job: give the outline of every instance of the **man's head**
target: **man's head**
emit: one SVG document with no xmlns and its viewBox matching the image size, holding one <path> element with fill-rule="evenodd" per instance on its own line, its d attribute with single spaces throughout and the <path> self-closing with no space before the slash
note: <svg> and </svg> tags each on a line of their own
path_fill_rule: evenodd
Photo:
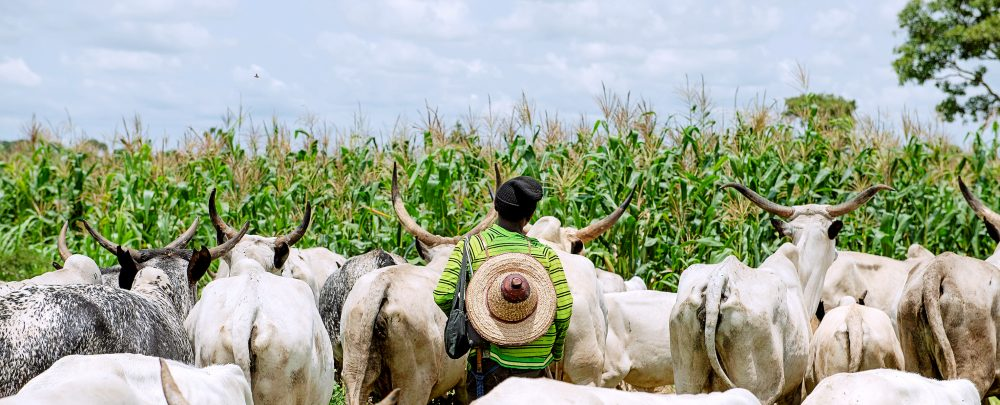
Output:
<svg viewBox="0 0 1000 405">
<path fill-rule="evenodd" d="M 543 192 L 541 184 L 536 180 L 530 177 L 524 176 L 519 176 L 504 183 L 497 189 L 494 203 L 498 215 L 503 219 L 522 226 L 528 223 L 536 208 L 537 202 L 543 197 Z"/>
</svg>

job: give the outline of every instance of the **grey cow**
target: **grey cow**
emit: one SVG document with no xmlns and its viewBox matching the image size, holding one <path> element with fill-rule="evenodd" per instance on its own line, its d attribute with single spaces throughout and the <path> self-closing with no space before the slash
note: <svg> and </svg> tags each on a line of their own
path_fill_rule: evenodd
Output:
<svg viewBox="0 0 1000 405">
<path fill-rule="evenodd" d="M 120 266 L 119 288 L 102 285 L 77 285 L 29 286 L 0 297 L 0 372 L 0 397 L 13 395 L 29 380 L 45 370 L 60 358 L 73 354 L 135 353 L 192 363 L 193 352 L 182 323 L 195 301 L 196 283 L 207 271 L 211 261 L 222 256 L 240 240 L 239 236 L 210 249 L 191 250 L 168 247 L 155 249 L 135 250 L 114 245 L 84 222 L 90 233 L 105 248 L 116 253 Z M 248 223 L 240 235 L 246 232 Z"/>
</svg>

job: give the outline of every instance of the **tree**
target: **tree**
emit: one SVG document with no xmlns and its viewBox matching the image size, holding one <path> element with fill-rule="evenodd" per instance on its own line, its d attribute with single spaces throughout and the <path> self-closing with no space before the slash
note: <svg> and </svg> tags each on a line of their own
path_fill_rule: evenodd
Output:
<svg viewBox="0 0 1000 405">
<path fill-rule="evenodd" d="M 785 115 L 805 119 L 809 118 L 812 107 L 817 109 L 816 115 L 829 119 L 851 119 L 856 109 L 856 104 L 854 100 L 849 100 L 837 95 L 829 94 L 823 94 L 808 93 L 784 99 L 786 108 Z"/>
<path fill-rule="evenodd" d="M 785 99 L 785 116 L 797 118 L 803 122 L 815 126 L 822 131 L 827 131 L 833 129 L 842 129 L 846 130 L 852 128 L 854 123 L 853 115 L 856 109 L 856 104 L 854 100 L 849 100 L 837 95 L 827 94 L 806 93 L 801 95 Z"/>
<path fill-rule="evenodd" d="M 958 117 L 975 120 L 984 120 L 995 114 L 1000 104 L 1000 96 L 997 89 L 984 80 L 987 71 L 986 64 L 1000 61 L 1000 0 L 911 0 L 899 14 L 899 22 L 907 37 L 905 42 L 893 50 L 898 58 L 892 63 L 901 84 L 912 82 L 923 84 L 931 80 L 947 97 L 935 108 L 944 120 L 951 122 Z"/>
</svg>

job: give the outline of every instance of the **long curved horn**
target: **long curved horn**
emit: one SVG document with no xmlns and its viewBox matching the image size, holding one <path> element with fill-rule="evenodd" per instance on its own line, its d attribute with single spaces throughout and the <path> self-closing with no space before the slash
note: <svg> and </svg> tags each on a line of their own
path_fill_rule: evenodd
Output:
<svg viewBox="0 0 1000 405">
<path fill-rule="evenodd" d="M 958 179 L 960 189 L 964 198 L 974 211 L 978 215 L 995 226 L 1000 226 L 1000 216 L 989 208 L 975 195 L 971 192 L 961 178 Z"/>
<path fill-rule="evenodd" d="M 110 241 L 89 225 L 88 221 L 82 220 L 84 226 L 87 231 L 98 243 L 101 246 L 106 250 L 117 255 L 117 251 L 118 245 Z M 129 253 L 137 262 L 140 257 L 137 251 L 123 246 L 122 249 Z"/>
<path fill-rule="evenodd" d="M 398 183 L 398 166 L 394 163 L 393 169 L 392 186 L 391 190 L 393 207 L 399 221 L 405 230 L 416 238 L 422 243 L 430 247 L 446 244 L 456 244 L 461 238 L 455 237 L 449 238 L 433 234 L 419 226 L 413 218 L 409 214 L 401 198 Z"/>
<path fill-rule="evenodd" d="M 227 224 L 218 214 L 216 206 L 216 190 L 214 187 L 211 191 L 209 201 L 209 214 L 214 227 L 219 232 L 225 235 L 227 239 L 233 238 L 238 232 Z"/>
<path fill-rule="evenodd" d="M 638 184 L 636 184 L 624 202 L 614 211 L 607 217 L 587 226 L 577 231 L 576 236 L 582 243 L 588 243 L 597 238 L 613 226 L 627 210 L 635 194 Z"/>
<path fill-rule="evenodd" d="M 752 190 L 741 184 L 735 183 L 729 183 L 722 186 L 721 189 L 734 188 L 756 205 L 767 212 L 784 218 L 790 218 L 794 213 L 794 208 L 775 203 L 758 194 Z"/>
<path fill-rule="evenodd" d="M 879 185 L 872 186 L 863 191 L 851 200 L 843 203 L 828 207 L 826 212 L 832 217 L 836 217 L 844 215 L 855 210 L 870 200 L 880 191 L 886 190 L 889 191 L 896 191 L 893 188 L 886 185 L 878 184 Z"/>
<path fill-rule="evenodd" d="M 247 221 L 242 228 L 240 232 L 219 245 L 209 249 L 212 260 L 218 259 L 228 253 L 241 239 L 245 235 L 249 228 L 249 221 Z"/>
<path fill-rule="evenodd" d="M 182 393 L 176 384 L 167 364 L 163 358 L 159 358 L 160 367 L 161 385 L 167 405 L 189 405 L 188 401 L 184 398 Z"/>
<path fill-rule="evenodd" d="M 57 245 L 59 253 L 61 257 L 64 261 L 68 259 L 73 254 L 68 248 L 66 241 L 66 236 L 69 224 L 69 221 L 66 221 L 60 231 L 57 241 Z"/>
<path fill-rule="evenodd" d="M 496 221 L 498 214 L 496 211 L 495 206 L 492 202 L 495 197 L 495 190 L 498 189 L 503 182 L 500 172 L 498 164 L 494 163 L 495 175 L 495 188 L 490 192 L 491 198 L 490 208 L 485 218 L 471 230 L 462 236 L 462 238 L 468 237 L 482 232 L 489 227 Z"/>
<path fill-rule="evenodd" d="M 275 241 L 276 246 L 282 243 L 286 244 L 290 247 L 300 240 L 305 234 L 311 220 L 311 203 L 307 200 L 304 216 L 299 226 L 291 232 L 285 235 L 278 237 Z"/>
<path fill-rule="evenodd" d="M 176 239 L 163 247 L 165 248 L 183 248 L 195 235 L 200 221 L 196 218 L 186 231 L 182 234 Z"/>
</svg>

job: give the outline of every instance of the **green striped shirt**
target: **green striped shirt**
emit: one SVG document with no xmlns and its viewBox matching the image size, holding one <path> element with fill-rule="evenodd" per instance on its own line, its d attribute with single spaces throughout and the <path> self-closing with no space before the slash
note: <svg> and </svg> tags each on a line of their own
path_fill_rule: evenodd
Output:
<svg viewBox="0 0 1000 405">
<path fill-rule="evenodd" d="M 508 231 L 497 225 L 493 225 L 476 237 L 470 237 L 469 259 L 474 273 L 488 259 L 485 246 L 489 246 L 489 255 L 494 256 L 506 253 L 529 253 L 528 243 L 531 243 L 530 253 L 546 268 L 555 288 L 557 303 L 554 321 L 544 335 L 527 345 L 514 347 L 503 347 L 491 344 L 488 357 L 506 368 L 523 369 L 542 369 L 551 362 L 561 360 L 563 356 L 565 339 L 572 311 L 573 301 L 560 260 L 552 249 L 536 240 L 517 233 Z M 460 241 L 452 253 L 437 286 L 434 291 L 435 302 L 445 313 L 449 314 L 459 278 L 464 241 Z M 475 357 L 475 348 L 469 355 L 470 361 Z"/>
</svg>

